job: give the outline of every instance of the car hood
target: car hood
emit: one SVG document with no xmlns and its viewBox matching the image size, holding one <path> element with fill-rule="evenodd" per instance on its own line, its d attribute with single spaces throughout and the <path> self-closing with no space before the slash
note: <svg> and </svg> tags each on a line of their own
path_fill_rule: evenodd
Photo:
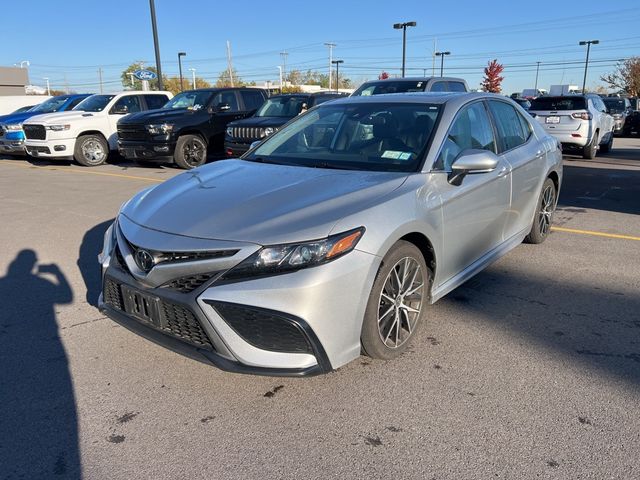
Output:
<svg viewBox="0 0 640 480">
<path fill-rule="evenodd" d="M 9 114 L 0 116 L 0 124 L 17 124 L 21 123 L 30 118 L 38 114 L 34 112 L 23 112 L 21 113 L 13 114 Z"/>
<path fill-rule="evenodd" d="M 57 124 L 67 122 L 74 122 L 81 121 L 87 118 L 90 118 L 101 113 L 101 112 L 93 113 L 95 112 L 73 111 L 69 111 L 65 112 L 53 113 L 37 115 L 28 119 L 25 123 L 43 124 L 48 125 Z"/>
<path fill-rule="evenodd" d="M 270 117 L 251 117 L 244 119 L 235 121 L 228 124 L 229 127 L 279 127 L 283 125 L 295 117 Z"/>
<path fill-rule="evenodd" d="M 323 238 L 330 234 L 333 227 L 340 219 L 369 207 L 402 185 L 407 177 L 407 173 L 350 171 L 263 164 L 241 160 L 225 160 L 183 173 L 159 185 L 141 192 L 124 205 L 120 213 L 137 224 L 150 229 L 178 235 L 208 239 L 248 242 L 264 245 L 301 241 Z"/>
<path fill-rule="evenodd" d="M 159 109 L 147 111 L 132 113 L 118 123 L 125 123 L 136 124 L 140 123 L 163 122 L 171 121 L 175 119 L 181 119 L 188 115 L 192 115 L 203 110 L 194 110 L 184 109 Z"/>
</svg>

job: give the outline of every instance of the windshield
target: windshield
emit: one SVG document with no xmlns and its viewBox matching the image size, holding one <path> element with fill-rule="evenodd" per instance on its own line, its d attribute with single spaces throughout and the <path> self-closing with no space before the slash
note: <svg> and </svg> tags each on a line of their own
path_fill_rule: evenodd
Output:
<svg viewBox="0 0 640 480">
<path fill-rule="evenodd" d="M 626 111 L 626 105 L 625 100 L 621 99 L 617 99 L 605 98 L 603 100 L 608 110 L 612 112 L 620 113 Z"/>
<path fill-rule="evenodd" d="M 583 110 L 587 109 L 585 97 L 540 97 L 531 101 L 531 105 L 530 110 L 537 111 L 560 111 Z"/>
<path fill-rule="evenodd" d="M 296 119 L 243 158 L 259 162 L 314 167 L 379 171 L 415 171 L 421 162 L 424 151 L 431 137 L 440 108 L 436 105 L 425 104 L 399 103 L 336 104 L 330 103 L 319 107 Z"/>
<path fill-rule="evenodd" d="M 303 104 L 307 102 L 306 97 L 272 97 L 267 100 L 258 110 L 255 115 L 257 117 L 278 117 L 293 118 L 301 112 Z"/>
<path fill-rule="evenodd" d="M 386 80 L 378 82 L 372 82 L 364 84 L 351 95 L 354 96 L 366 96 L 383 94 L 394 93 L 422 92 L 425 90 L 427 82 L 423 80 L 413 81 L 403 81 Z"/>
<path fill-rule="evenodd" d="M 57 112 L 67 101 L 68 97 L 54 97 L 34 107 L 29 111 L 43 113 L 48 113 Z"/>
<path fill-rule="evenodd" d="M 208 91 L 188 91 L 179 94 L 171 99 L 162 109 L 185 109 L 198 110 L 206 107 L 208 104 L 214 92 Z"/>
<path fill-rule="evenodd" d="M 81 102 L 75 107 L 71 110 L 78 111 L 95 112 L 99 112 L 103 110 L 116 95 L 93 95 L 88 97 Z"/>
</svg>

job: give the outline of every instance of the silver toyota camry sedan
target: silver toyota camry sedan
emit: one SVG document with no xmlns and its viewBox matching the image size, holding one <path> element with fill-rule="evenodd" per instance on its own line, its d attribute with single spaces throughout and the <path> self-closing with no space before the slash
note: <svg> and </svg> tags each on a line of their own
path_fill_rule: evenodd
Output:
<svg viewBox="0 0 640 480">
<path fill-rule="evenodd" d="M 186 355 L 230 371 L 274 375 L 308 375 L 331 371 L 363 354 L 386 360 L 401 354 L 423 324 L 433 320 L 429 306 L 523 241 L 540 244 L 548 236 L 562 178 L 561 148 L 511 99 L 488 94 L 416 94 L 344 98 L 307 111 L 240 158 L 216 162 L 184 173 L 141 192 L 124 204 L 106 234 L 100 259 L 103 281 L 100 309 L 112 319 L 155 342 Z"/>
</svg>

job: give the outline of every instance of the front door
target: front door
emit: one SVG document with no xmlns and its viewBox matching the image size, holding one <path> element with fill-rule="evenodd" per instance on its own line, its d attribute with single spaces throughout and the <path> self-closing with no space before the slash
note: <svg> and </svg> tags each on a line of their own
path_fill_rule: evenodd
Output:
<svg viewBox="0 0 640 480">
<path fill-rule="evenodd" d="M 213 108 L 213 112 L 210 118 L 211 131 L 209 141 L 208 154 L 214 157 L 225 156 L 224 145 L 224 137 L 227 124 L 244 116 L 241 111 L 239 102 L 236 91 L 232 90 L 228 90 L 217 93 L 211 103 Z"/>
</svg>

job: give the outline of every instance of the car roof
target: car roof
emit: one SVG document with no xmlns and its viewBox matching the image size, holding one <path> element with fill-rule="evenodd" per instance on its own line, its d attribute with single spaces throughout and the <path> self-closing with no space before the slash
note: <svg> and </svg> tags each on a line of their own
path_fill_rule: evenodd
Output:
<svg viewBox="0 0 640 480">
<path fill-rule="evenodd" d="M 511 100 L 501 95 L 481 92 L 412 92 L 410 93 L 396 93 L 375 95 L 359 96 L 353 96 L 341 98 L 331 101 L 331 105 L 335 105 L 345 103 L 413 103 L 436 104 L 444 104 L 448 102 L 457 101 L 461 103 L 475 99 L 485 98 Z"/>
<path fill-rule="evenodd" d="M 464 79 L 457 77 L 443 77 L 430 76 L 426 77 L 399 77 L 401 78 L 394 77 L 390 77 L 386 79 L 376 79 L 365 82 L 366 84 L 380 82 L 387 82 L 391 81 L 398 82 L 415 82 L 422 81 L 424 82 L 432 80 L 455 81 L 464 81 Z"/>
</svg>

